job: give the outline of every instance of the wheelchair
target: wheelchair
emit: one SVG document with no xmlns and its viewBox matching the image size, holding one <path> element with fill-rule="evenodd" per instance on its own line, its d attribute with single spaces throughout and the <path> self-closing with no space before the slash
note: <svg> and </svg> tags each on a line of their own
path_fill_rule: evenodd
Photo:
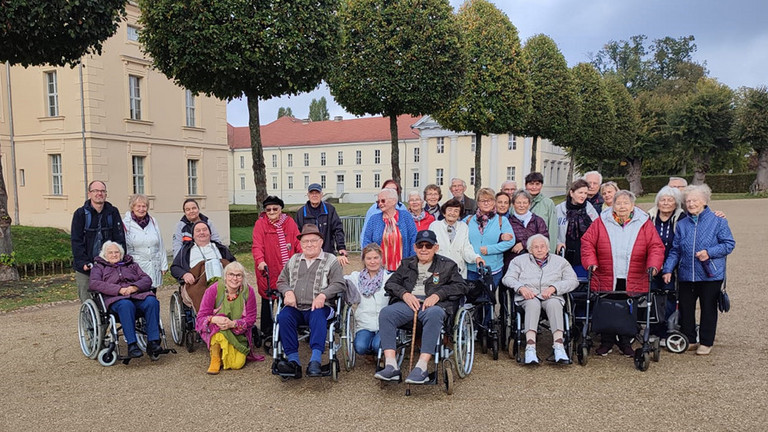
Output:
<svg viewBox="0 0 768 432">
<path fill-rule="evenodd" d="M 101 294 L 91 292 L 91 299 L 86 300 L 80 307 L 78 325 L 78 334 L 81 349 L 84 355 L 90 359 L 96 359 L 103 366 L 112 366 L 120 359 L 126 366 L 132 358 L 122 354 L 120 343 L 121 326 L 117 315 L 109 312 Z M 141 311 L 137 310 L 137 317 L 135 325 L 138 346 L 142 351 L 147 352 L 147 346 L 146 323 L 145 318 L 141 315 Z M 160 342 L 163 349 L 161 354 L 176 353 L 176 351 L 168 348 L 162 319 L 159 319 Z M 158 360 L 159 356 L 148 354 L 152 361 Z"/>
<path fill-rule="evenodd" d="M 326 343 L 326 349 L 328 353 L 329 362 L 321 366 L 322 376 L 330 376 L 334 382 L 338 382 L 342 359 L 346 372 L 354 368 L 356 360 L 356 353 L 354 349 L 355 324 L 354 309 L 353 305 L 347 303 L 345 293 L 341 293 L 335 297 L 332 316 L 327 322 L 328 328 Z M 280 312 L 284 307 L 282 295 L 278 297 L 277 301 L 271 299 L 270 294 L 270 300 L 273 304 L 272 310 L 273 328 L 271 347 L 271 355 L 273 359 L 271 370 L 273 375 L 279 375 L 284 381 L 293 378 L 293 375 L 287 376 L 280 373 L 277 366 L 280 361 L 286 358 L 282 343 L 279 336 L 280 324 L 278 318 Z M 309 339 L 309 326 L 302 325 L 297 328 L 299 342 Z"/>
<path fill-rule="evenodd" d="M 497 288 L 494 283 L 491 269 L 481 264 L 476 268 L 482 279 L 474 281 L 467 281 L 470 286 L 474 285 L 470 291 L 468 301 L 473 305 L 470 309 L 474 327 L 476 331 L 476 336 L 481 345 L 481 351 L 484 355 L 490 350 L 494 360 L 498 360 L 500 349 L 506 349 L 508 336 L 511 328 L 510 317 L 508 301 L 509 294 L 507 289 L 498 289 L 499 301 L 499 314 L 496 313 L 497 300 L 496 295 Z"/>
<path fill-rule="evenodd" d="M 514 296 L 511 292 L 508 298 L 508 306 L 512 312 L 513 330 L 510 336 L 508 347 L 508 354 L 510 358 L 515 359 L 517 363 L 523 363 L 523 357 L 525 349 L 526 339 L 524 324 L 525 312 L 523 307 L 515 303 Z M 563 364 L 572 364 L 573 345 L 574 333 L 573 329 L 574 325 L 574 320 L 572 302 L 572 298 L 569 293 L 564 296 L 565 300 L 563 307 L 563 344 L 568 358 L 568 362 Z M 549 329 L 549 321 L 545 311 L 542 309 L 538 325 L 538 333 L 543 328 Z M 547 361 L 554 362 L 554 355 L 547 357 Z"/>
<path fill-rule="evenodd" d="M 193 307 L 186 304 L 183 299 L 182 292 L 184 286 L 183 284 L 171 295 L 169 312 L 171 321 L 171 334 L 173 342 L 179 346 L 185 346 L 188 352 L 193 352 L 197 344 L 202 342 L 195 329 L 197 314 Z"/>
</svg>

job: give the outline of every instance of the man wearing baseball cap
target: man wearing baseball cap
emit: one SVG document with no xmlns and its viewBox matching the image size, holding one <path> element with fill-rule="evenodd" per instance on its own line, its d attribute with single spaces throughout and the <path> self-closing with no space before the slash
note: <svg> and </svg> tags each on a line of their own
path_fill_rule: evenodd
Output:
<svg viewBox="0 0 768 432">
<path fill-rule="evenodd" d="M 322 188 L 320 184 L 316 183 L 311 183 L 308 188 L 308 202 L 296 212 L 296 222 L 300 231 L 307 224 L 311 224 L 316 225 L 325 239 L 323 247 L 323 251 L 327 253 L 334 254 L 338 251 L 338 261 L 343 266 L 347 265 L 348 261 L 345 242 L 345 236 L 341 220 L 332 204 L 327 203 L 322 200 Z"/>
</svg>

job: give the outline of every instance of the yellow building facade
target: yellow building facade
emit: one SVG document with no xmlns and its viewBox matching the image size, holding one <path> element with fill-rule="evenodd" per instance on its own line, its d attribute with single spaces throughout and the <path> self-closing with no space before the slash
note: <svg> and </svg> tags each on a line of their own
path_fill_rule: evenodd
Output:
<svg viewBox="0 0 768 432">
<path fill-rule="evenodd" d="M 193 95 L 152 68 L 150 61 L 142 54 L 138 40 L 138 8 L 131 1 L 127 6 L 127 20 L 121 24 L 116 34 L 105 42 L 101 56 L 84 56 L 81 67 L 11 67 L 9 76 L 4 67 L 0 73 L 0 148 L 11 216 L 17 213 L 16 222 L 24 225 L 47 226 L 69 229 L 73 212 L 85 202 L 87 183 L 94 180 L 106 181 L 109 200 L 124 214 L 128 209 L 128 197 L 134 193 L 144 193 L 150 197 L 150 212 L 160 223 L 168 250 L 176 223 L 183 214 L 181 210 L 183 199 L 194 198 L 199 201 L 202 212 L 212 219 L 227 243 L 229 236 L 228 157 L 225 102 L 214 98 Z M 11 150 L 11 137 L 15 147 L 15 158 Z M 11 104 L 9 108 L 9 77 Z"/>
</svg>

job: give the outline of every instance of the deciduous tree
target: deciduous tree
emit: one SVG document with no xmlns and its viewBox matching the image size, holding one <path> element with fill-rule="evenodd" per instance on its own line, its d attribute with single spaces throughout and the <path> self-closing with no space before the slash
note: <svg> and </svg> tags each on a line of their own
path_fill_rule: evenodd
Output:
<svg viewBox="0 0 768 432">
<path fill-rule="evenodd" d="M 292 110 L 290 107 L 281 107 L 278 109 L 277 118 L 280 118 L 284 116 L 286 116 L 293 117 Z"/>
<path fill-rule="evenodd" d="M 768 88 L 760 86 L 756 88 L 743 88 L 738 91 L 734 139 L 752 147 L 758 156 L 757 177 L 750 188 L 750 193 L 759 194 L 768 190 Z"/>
<path fill-rule="evenodd" d="M 317 100 L 313 98 L 310 104 L 309 109 L 309 119 L 312 121 L 324 121 L 330 118 L 326 100 L 324 96 Z"/>
</svg>

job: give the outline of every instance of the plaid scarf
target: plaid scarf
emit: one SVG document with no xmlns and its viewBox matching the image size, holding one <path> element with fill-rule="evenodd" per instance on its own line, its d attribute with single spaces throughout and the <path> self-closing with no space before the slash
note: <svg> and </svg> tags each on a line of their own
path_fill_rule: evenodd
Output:
<svg viewBox="0 0 768 432">
<path fill-rule="evenodd" d="M 478 229 L 481 235 L 484 233 L 484 229 L 488 222 L 496 216 L 495 210 L 485 213 L 478 209 L 476 213 L 476 220 L 478 224 Z"/>
</svg>

